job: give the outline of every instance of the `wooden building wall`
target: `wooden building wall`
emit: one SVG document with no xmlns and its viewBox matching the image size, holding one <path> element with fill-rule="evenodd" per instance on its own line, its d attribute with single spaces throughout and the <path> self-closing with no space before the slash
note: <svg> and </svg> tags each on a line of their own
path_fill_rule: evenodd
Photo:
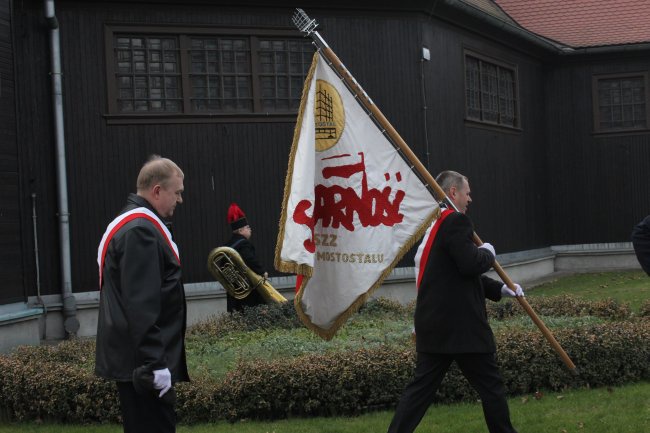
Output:
<svg viewBox="0 0 650 433">
<path fill-rule="evenodd" d="M 13 24 L 15 53 L 22 53 L 15 56 L 16 72 L 16 113 L 16 125 L 20 144 L 17 155 L 21 169 L 20 180 L 20 216 L 21 226 L 20 233 L 24 245 L 35 245 L 31 221 L 32 210 L 31 195 L 36 194 L 37 235 L 39 246 L 39 258 L 42 294 L 59 294 L 61 286 L 59 268 L 57 212 L 54 141 L 52 127 L 51 79 L 49 74 L 50 52 L 48 41 L 48 31 L 43 14 L 43 4 L 38 2 L 14 2 Z M 36 269 L 35 260 L 25 260 L 30 255 L 24 250 L 25 280 L 28 296 L 35 295 L 36 279 Z"/>
<path fill-rule="evenodd" d="M 231 25 L 291 28 L 292 8 L 235 10 L 204 6 L 189 8 L 184 6 L 112 5 L 57 1 L 57 15 L 60 25 L 63 62 L 63 90 L 70 212 L 73 288 L 75 292 L 95 290 L 97 277 L 96 248 L 106 225 L 120 210 L 128 193 L 134 191 L 137 172 L 148 155 L 158 153 L 175 160 L 186 173 L 184 202 L 174 215 L 174 233 L 183 257 L 185 282 L 212 281 L 206 269 L 207 255 L 211 249 L 224 243 L 230 237 L 225 215 L 230 201 L 238 202 L 253 225 L 253 240 L 262 260 L 274 275 L 272 265 L 289 151 L 295 121 L 277 122 L 108 125 L 105 117 L 107 104 L 104 43 L 104 23 L 132 23 L 221 26 Z M 59 293 L 59 262 L 55 174 L 48 72 L 47 35 L 40 2 L 26 1 L 16 11 L 19 22 L 17 46 L 24 53 L 18 65 L 19 72 L 24 79 L 21 83 L 20 126 L 25 133 L 21 157 L 26 165 L 25 186 L 37 192 L 42 222 L 39 226 L 39 234 L 47 260 L 42 264 L 45 277 L 43 283 L 43 293 Z M 417 60 L 417 26 L 408 26 L 409 15 L 398 17 L 347 18 L 335 17 L 323 19 L 322 28 L 328 29 L 326 38 L 364 84 L 408 141 L 416 141 L 420 133 L 414 127 L 420 120 L 409 115 L 412 101 L 419 98 L 419 82 L 404 77 L 417 77 L 419 63 L 414 60 L 408 68 L 404 55 Z M 379 63 L 376 51 L 379 46 L 387 47 L 392 62 Z M 405 38 L 412 38 L 413 54 L 400 49 Z M 396 86 L 388 92 L 379 92 L 392 80 Z M 356 31 L 350 32 L 346 24 L 353 23 Z M 367 40 L 368 33 L 374 35 L 374 44 Z"/>
<path fill-rule="evenodd" d="M 631 229 L 650 212 L 650 130 L 615 134 L 594 134 L 592 79 L 593 75 L 650 72 L 650 59 L 648 50 L 644 52 L 632 52 L 568 59 L 564 58 L 550 68 L 545 87 L 548 97 L 547 111 L 549 136 L 548 141 L 548 178 L 550 190 L 550 199 L 555 210 L 552 220 L 552 243 L 564 244 L 630 241 Z"/>
<path fill-rule="evenodd" d="M 25 297 L 23 277 L 23 260 L 29 260 L 28 256 L 22 254 L 23 249 L 21 233 L 21 225 L 30 227 L 29 220 L 21 219 L 20 200 L 18 144 L 16 126 L 14 59 L 12 36 L 11 0 L 0 0 L 0 304 L 23 301 Z"/>
<path fill-rule="evenodd" d="M 573 176 L 570 166 L 556 160 L 556 154 L 571 153 L 572 141 L 557 139 L 573 123 L 555 114 L 566 112 L 563 86 L 551 89 L 551 82 L 574 76 L 574 72 L 548 68 L 543 53 L 493 29 L 481 27 L 457 17 L 438 17 L 419 11 L 376 11 L 369 13 L 327 5 L 306 10 L 321 23 L 319 31 L 433 175 L 444 169 L 455 169 L 470 177 L 474 201 L 469 211 L 480 237 L 494 244 L 500 253 L 561 244 L 607 240 L 627 240 L 621 228 L 597 227 L 598 218 L 591 215 L 590 228 L 603 230 L 603 237 L 590 237 L 588 227 L 563 227 L 564 219 L 557 217 L 569 203 L 572 209 L 587 205 L 587 197 L 558 196 L 556 189 Z M 226 210 L 233 200 L 242 207 L 253 227 L 253 241 L 260 257 L 272 275 L 278 275 L 272 268 L 286 169 L 295 120 L 270 122 L 259 119 L 242 122 L 144 124 L 118 124 L 106 122 L 107 102 L 104 25 L 114 24 L 230 26 L 291 28 L 292 7 L 250 7 L 226 8 L 208 4 L 176 5 L 171 2 L 88 2 L 57 0 L 56 5 L 60 25 L 63 60 L 64 106 L 74 292 L 97 290 L 96 248 L 107 223 L 119 212 L 128 193 L 134 191 L 137 172 L 149 153 L 157 153 L 175 160 L 186 173 L 184 203 L 176 209 L 174 235 L 180 247 L 186 284 L 213 280 L 206 269 L 207 253 L 229 239 Z M 31 243 L 29 194 L 38 194 L 39 232 L 43 294 L 60 292 L 54 145 L 50 96 L 48 35 L 40 1 L 26 0 L 17 4 L 14 12 L 18 76 L 18 129 L 21 133 L 21 237 Z M 464 49 L 476 51 L 516 66 L 518 76 L 521 128 L 517 130 L 481 126 L 465 120 Z M 597 165 L 621 156 L 602 151 Z M 422 46 L 430 48 L 431 61 L 422 62 Z M 615 140 L 604 147 L 616 148 L 633 139 Z M 29 268 L 25 284 L 32 286 L 33 274 Z M 412 251 L 402 265 L 411 266 Z M 641 205 L 636 203 L 634 213 L 639 214 Z M 596 203 L 588 209 L 602 209 Z"/>
<path fill-rule="evenodd" d="M 452 169 L 468 176 L 474 202 L 469 207 L 468 214 L 474 222 L 476 231 L 483 240 L 494 244 L 498 253 L 519 251 L 549 246 L 550 229 L 546 199 L 546 186 L 544 175 L 546 156 L 546 134 L 544 122 L 544 79 L 542 57 L 545 53 L 535 53 L 540 49 L 527 46 L 495 31 L 480 27 L 482 23 L 466 23 L 461 16 L 459 23 L 440 19 L 424 19 L 422 44 L 431 50 L 431 61 L 424 62 L 427 112 L 427 130 L 429 138 L 430 156 L 429 170 L 434 176 L 444 169 Z M 520 128 L 494 127 L 466 120 L 464 50 L 482 54 L 492 60 L 506 63 L 516 68 L 518 79 Z M 413 105 L 418 104 L 420 113 L 422 104 L 417 100 Z M 420 154 L 426 154 L 426 150 L 420 149 Z"/>
<path fill-rule="evenodd" d="M 137 172 L 149 153 L 158 153 L 175 160 L 186 173 L 184 202 L 174 215 L 175 235 L 183 257 L 185 282 L 212 281 L 206 269 L 207 255 L 211 249 L 224 243 L 230 236 L 225 214 L 231 201 L 239 203 L 253 225 L 253 239 L 261 259 L 273 274 L 272 264 L 288 157 L 295 121 L 232 123 L 107 124 L 105 116 L 107 104 L 104 40 L 104 24 L 109 23 L 129 24 L 133 23 L 220 26 L 234 25 L 291 28 L 292 8 L 234 10 L 207 6 L 192 7 L 89 3 L 57 1 L 57 15 L 60 25 L 63 68 L 63 90 L 74 292 L 96 290 L 97 271 L 96 248 L 106 225 L 120 210 L 128 193 L 134 191 Z M 55 172 L 49 92 L 47 31 L 40 2 L 24 1 L 17 9 L 17 46 L 23 53 L 18 64 L 21 80 L 20 128 L 25 130 L 25 145 L 20 155 L 26 166 L 24 186 L 40 195 L 39 211 L 42 216 L 38 231 L 45 257 L 42 263 L 44 293 L 59 293 L 59 283 Z M 417 44 L 418 27 L 408 25 L 413 15 L 375 16 L 368 19 L 336 17 L 323 20 L 322 28 L 327 30 L 327 39 L 371 93 L 397 128 L 412 142 L 420 135 L 414 126 L 420 121 L 409 116 L 410 101 L 418 99 L 417 60 L 407 67 L 403 56 L 417 56 L 401 49 L 404 38 L 412 38 L 412 45 Z M 374 50 L 384 45 L 394 62 L 376 63 L 381 58 Z M 400 91 L 383 95 L 381 91 L 392 80 Z M 346 26 L 353 21 L 358 30 L 351 34 Z M 374 34 L 375 44 L 365 40 L 364 34 Z"/>
</svg>

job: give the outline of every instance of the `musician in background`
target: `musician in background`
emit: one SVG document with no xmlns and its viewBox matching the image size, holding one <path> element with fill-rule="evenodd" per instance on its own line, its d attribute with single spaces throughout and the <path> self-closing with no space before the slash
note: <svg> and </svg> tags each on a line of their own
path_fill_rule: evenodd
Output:
<svg viewBox="0 0 650 433">
<path fill-rule="evenodd" d="M 233 232 L 232 236 L 226 245 L 236 250 L 242 258 L 244 262 L 252 271 L 265 278 L 268 278 L 268 273 L 257 258 L 253 244 L 249 240 L 252 234 L 252 230 L 243 211 L 239 207 L 236 203 L 232 203 L 229 208 L 227 218 Z M 252 307 L 266 303 L 263 297 L 257 290 L 253 290 L 248 296 L 243 299 L 236 299 L 227 293 L 227 312 L 240 311 L 245 307 Z"/>
</svg>

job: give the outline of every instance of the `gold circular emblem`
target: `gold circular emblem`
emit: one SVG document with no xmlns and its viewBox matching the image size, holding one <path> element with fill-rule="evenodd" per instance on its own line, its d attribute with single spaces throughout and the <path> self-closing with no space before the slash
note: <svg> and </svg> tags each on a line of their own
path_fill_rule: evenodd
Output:
<svg viewBox="0 0 650 433">
<path fill-rule="evenodd" d="M 331 148 L 338 142 L 343 132 L 345 121 L 345 114 L 341 97 L 336 88 L 326 81 L 318 79 L 316 85 L 316 91 L 314 104 L 315 126 L 315 143 L 316 151 L 320 152 Z"/>
</svg>

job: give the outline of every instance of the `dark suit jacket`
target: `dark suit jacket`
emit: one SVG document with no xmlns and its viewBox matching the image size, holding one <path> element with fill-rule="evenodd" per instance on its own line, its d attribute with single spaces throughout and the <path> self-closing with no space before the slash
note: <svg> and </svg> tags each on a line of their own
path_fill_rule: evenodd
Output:
<svg viewBox="0 0 650 433">
<path fill-rule="evenodd" d="M 95 371 L 98 376 L 119 381 L 131 382 L 134 369 L 143 365 L 152 370 L 169 368 L 173 382 L 189 380 L 184 343 L 186 323 L 186 305 L 180 265 L 165 239 L 149 220 L 139 218 L 126 223 L 113 237 L 108 247 L 103 270 L 103 287 L 100 294 L 96 348 L 96 358 Z M 121 214 L 141 206 L 155 212 L 153 208 L 144 198 L 130 193 L 126 205 Z"/>
<path fill-rule="evenodd" d="M 643 269 L 650 276 L 650 214 L 638 224 L 634 228 L 632 234 L 632 241 L 637 258 Z"/>
<path fill-rule="evenodd" d="M 492 267 L 494 257 L 487 249 L 479 249 L 472 240 L 473 228 L 471 221 L 466 215 L 456 212 L 447 217 L 440 227 L 431 247 L 418 292 L 415 316 L 416 348 L 418 352 L 435 353 L 492 353 L 496 351 L 493 333 L 488 323 L 485 302 L 486 298 L 496 301 L 500 300 L 502 283 L 481 275 Z"/>
<path fill-rule="evenodd" d="M 259 275 L 263 275 L 265 271 L 263 267 L 256 257 L 255 249 L 252 243 L 243 236 L 239 234 L 233 234 L 233 235 L 226 245 L 235 249 L 240 255 L 245 263 L 251 270 Z M 240 310 L 245 306 L 250 307 L 265 303 L 264 299 L 257 290 L 253 290 L 247 297 L 241 300 L 238 300 L 228 294 L 227 295 L 227 311 L 230 312 Z"/>
</svg>

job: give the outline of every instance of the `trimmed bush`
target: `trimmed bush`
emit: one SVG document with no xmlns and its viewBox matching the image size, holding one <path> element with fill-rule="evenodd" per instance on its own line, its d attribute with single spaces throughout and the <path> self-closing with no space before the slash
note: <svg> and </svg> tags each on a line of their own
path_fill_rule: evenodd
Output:
<svg viewBox="0 0 650 433">
<path fill-rule="evenodd" d="M 609 298 L 604 300 L 594 301 L 584 300 L 566 295 L 546 297 L 527 297 L 526 299 L 531 307 L 538 315 L 545 316 L 592 316 L 607 319 L 615 319 L 620 320 L 629 318 L 631 315 L 631 310 L 629 304 L 620 304 L 616 300 Z M 525 315 L 526 313 L 516 300 L 507 300 L 498 303 L 490 302 L 486 304 L 489 319 L 503 320 L 514 316 Z"/>
<path fill-rule="evenodd" d="M 646 318 L 650 318 L 650 299 L 645 301 L 641 304 L 641 306 L 639 312 L 639 317 Z"/>
<path fill-rule="evenodd" d="M 413 371 L 415 354 L 412 349 L 406 350 L 385 346 L 380 348 L 328 355 L 312 355 L 287 362 L 260 362 L 242 363 L 237 370 L 228 375 L 220 390 L 229 392 L 222 416 L 231 420 L 251 418 L 272 419 L 294 416 L 331 415 L 349 415 L 374 409 L 394 407 Z M 582 329 L 566 329 L 557 333 L 556 337 L 575 363 L 581 375 L 575 376 L 569 372 L 539 332 L 502 332 L 497 337 L 499 344 L 499 360 L 508 392 L 512 395 L 544 389 L 558 390 L 577 387 L 615 385 L 650 378 L 650 325 L 639 321 L 634 323 L 605 324 Z M 473 401 L 477 396 L 456 367 L 450 370 L 439 392 L 439 402 L 449 402 L 463 400 Z"/>
<path fill-rule="evenodd" d="M 402 317 L 405 315 L 412 315 L 415 307 L 415 303 L 405 306 L 394 300 L 383 297 L 378 297 L 364 304 L 359 310 L 359 314 L 377 317 L 386 317 L 397 318 Z"/>
<path fill-rule="evenodd" d="M 76 423 L 114 421 L 119 419 L 119 403 L 115 384 L 96 377 L 91 370 L 94 360 L 94 342 L 77 340 L 63 343 L 56 346 L 22 347 L 18 349 L 10 356 L 0 356 L 0 405 L 10 418 L 18 420 L 43 420 Z"/>
<path fill-rule="evenodd" d="M 298 317 L 292 302 L 287 302 L 280 304 L 264 304 L 253 307 L 244 307 L 243 310 L 234 312 L 217 315 L 209 319 L 195 325 L 188 329 L 187 336 L 213 337 L 218 338 L 233 332 L 252 331 L 262 329 L 290 329 L 301 327 L 302 324 Z"/>
<path fill-rule="evenodd" d="M 413 347 L 383 345 L 377 348 L 306 356 L 273 362 L 255 361 L 240 362 L 236 369 L 219 382 L 203 378 L 177 386 L 179 419 L 185 423 L 249 419 L 276 419 L 294 416 L 345 415 L 394 406 L 413 372 L 415 356 Z M 650 379 L 650 320 L 631 320 L 557 331 L 555 336 L 577 366 L 580 375 L 576 377 L 570 373 L 538 331 L 501 330 L 496 333 L 499 362 L 509 394 L 527 393 L 542 389 L 560 390 L 566 388 L 613 385 Z M 113 422 L 119 419 L 119 405 L 114 384 L 95 377 L 88 359 L 92 359 L 95 344 L 91 341 L 66 341 L 54 347 L 23 348 L 8 356 L 0 356 L 0 404 L 4 413 L 17 420 L 45 420 L 80 423 L 87 422 Z M 476 396 L 456 367 L 451 369 L 439 392 L 439 401 L 475 400 Z"/>
<path fill-rule="evenodd" d="M 225 418 L 231 420 L 251 418 L 269 419 L 284 418 L 291 416 L 322 416 L 356 414 L 373 409 L 386 407 L 387 403 L 394 403 L 411 373 L 413 363 L 412 352 L 383 347 L 376 349 L 363 349 L 352 352 L 342 352 L 325 355 L 308 355 L 289 362 L 242 362 L 237 369 L 227 376 L 220 389 Z"/>
</svg>

